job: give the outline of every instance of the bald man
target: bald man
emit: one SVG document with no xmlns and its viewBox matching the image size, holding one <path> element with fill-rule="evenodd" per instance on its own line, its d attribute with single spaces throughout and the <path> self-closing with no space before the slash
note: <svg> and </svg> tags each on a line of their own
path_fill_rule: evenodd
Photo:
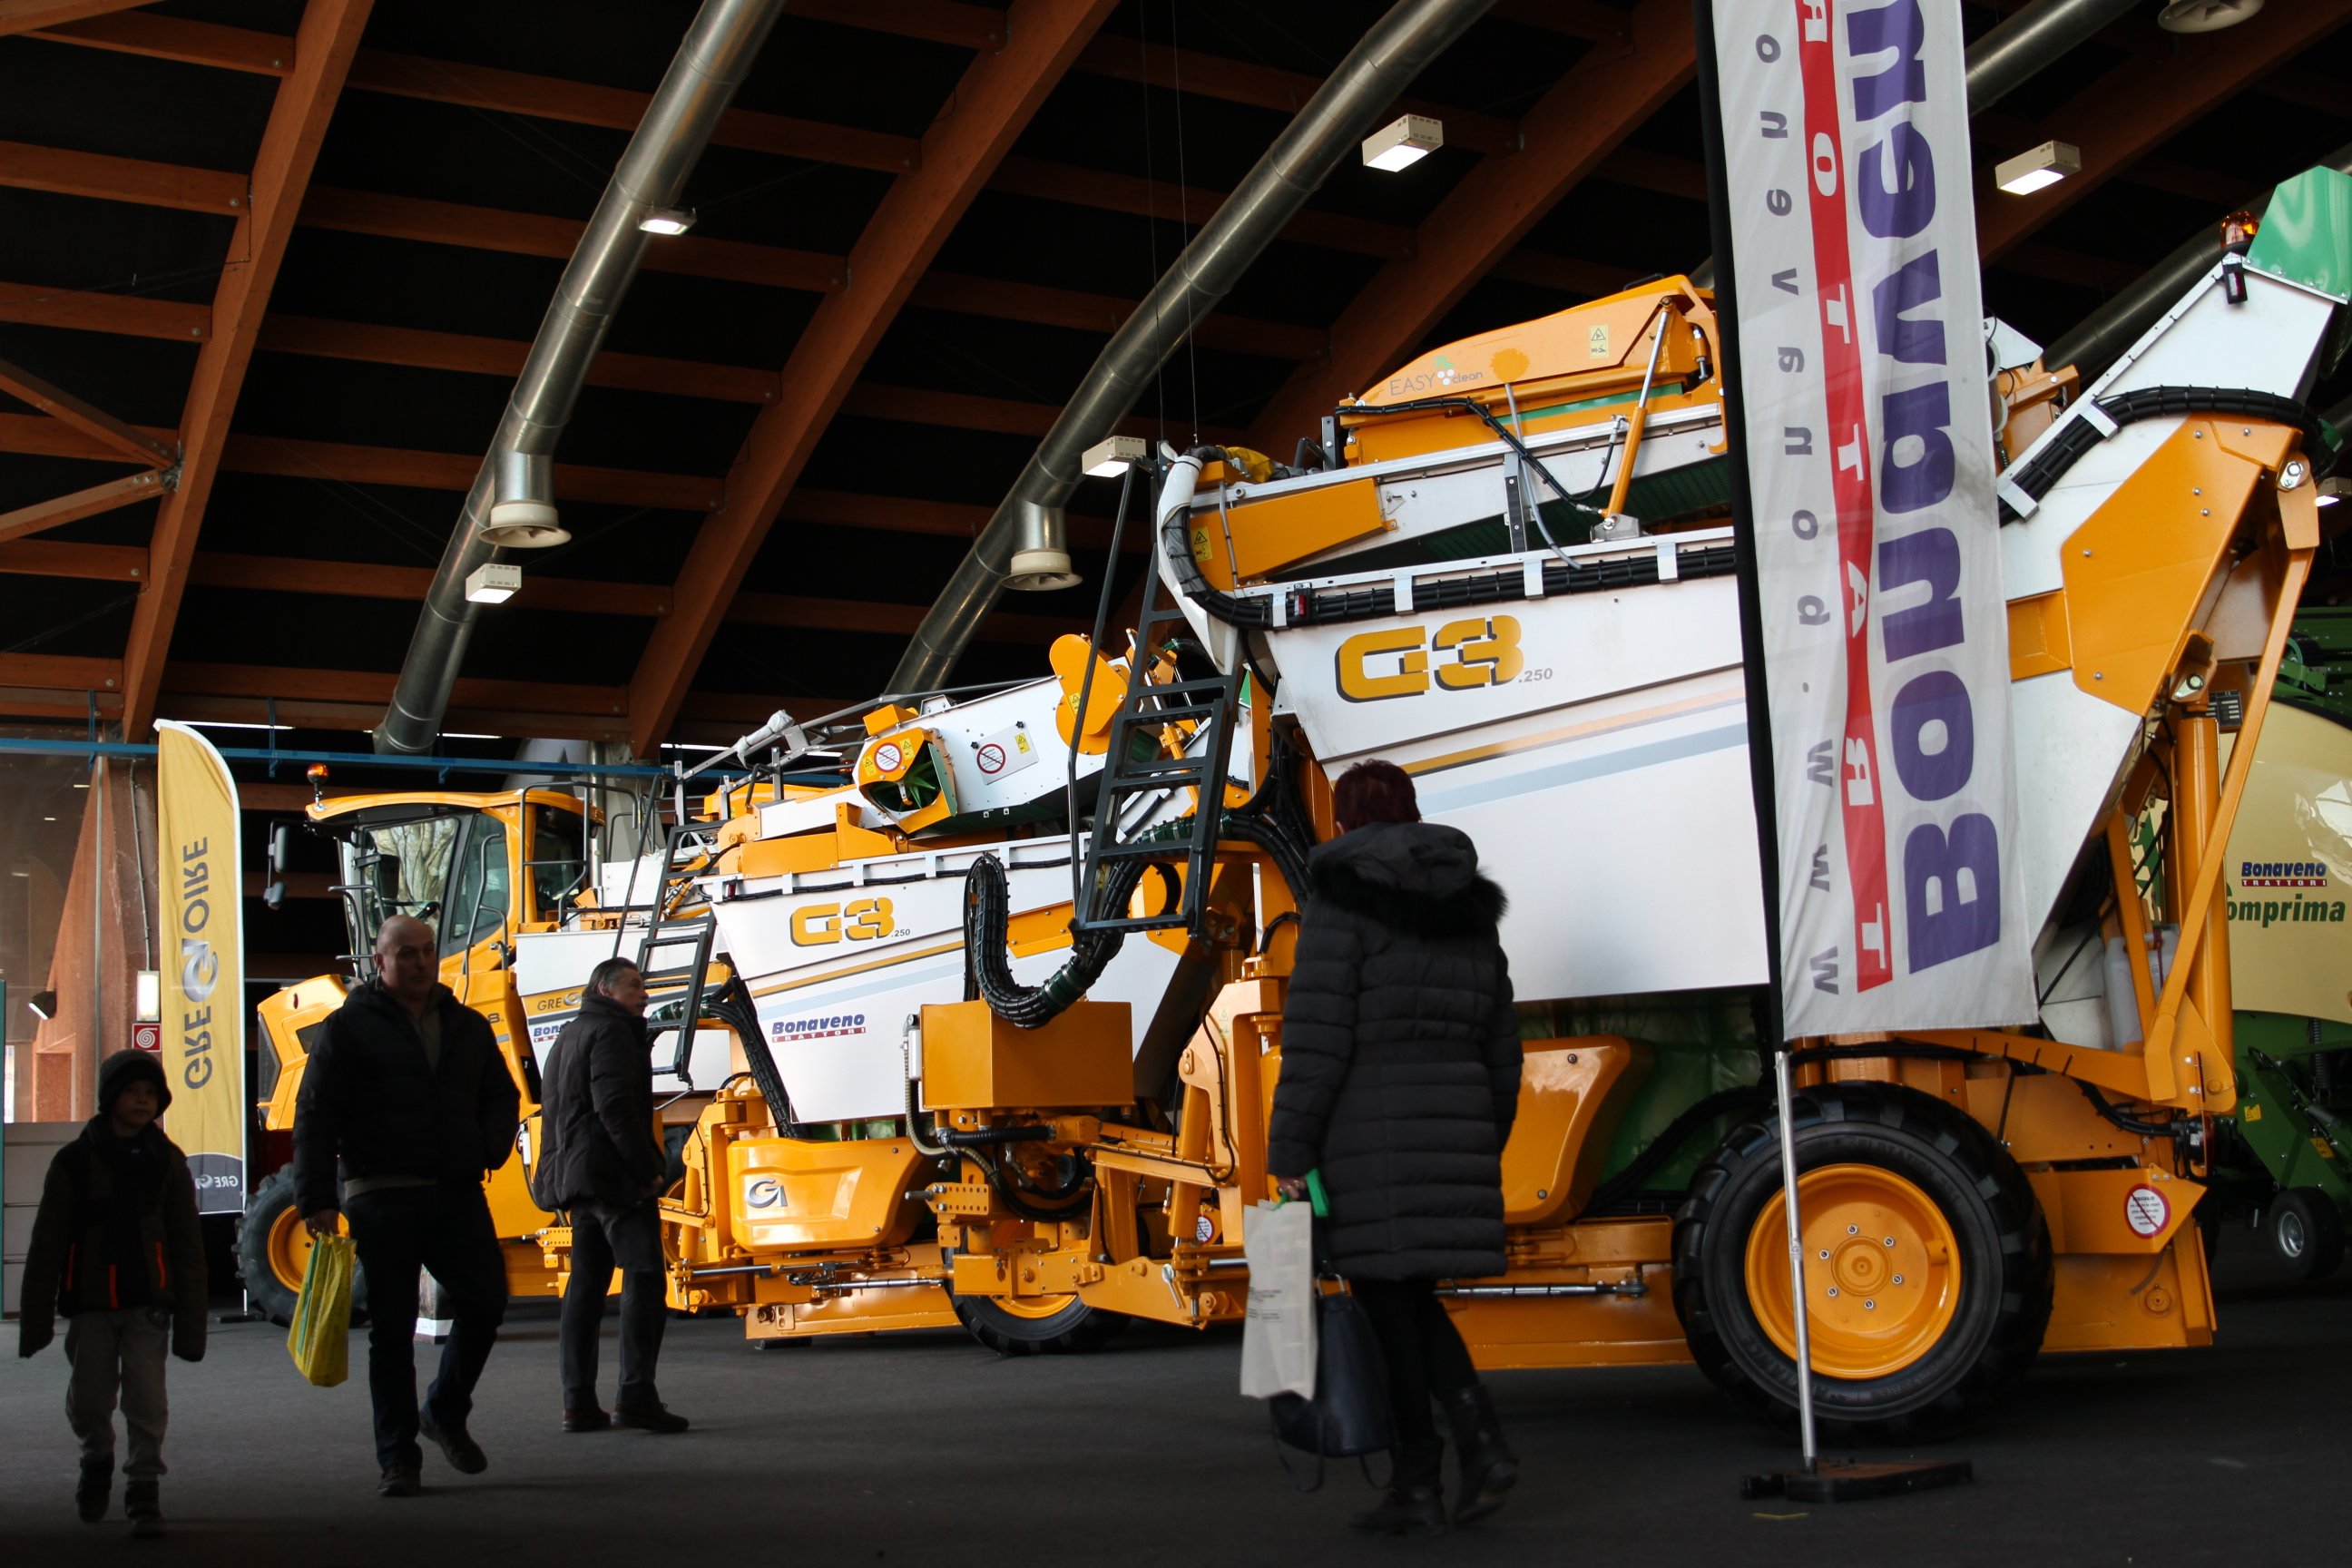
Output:
<svg viewBox="0 0 2352 1568">
<path fill-rule="evenodd" d="M 466 1428 L 474 1390 L 498 1336 L 508 1296 L 503 1258 L 484 1195 L 483 1179 L 514 1153 L 520 1099 L 488 1021 L 439 982 L 436 932 L 424 921 L 396 916 L 383 923 L 373 947 L 374 977 L 358 985 L 326 1022 L 309 1056 L 298 1100 L 293 1151 L 298 1203 L 312 1234 L 331 1234 L 345 1216 L 367 1281 L 370 1319 L 369 1373 L 382 1496 L 404 1498 L 420 1492 L 421 1436 L 435 1442 L 460 1473 L 479 1474 L 488 1462 Z M 436 1379 L 419 1406 L 413 1349 L 421 1268 L 428 1269 L 452 1302 L 453 1324 Z"/>
</svg>

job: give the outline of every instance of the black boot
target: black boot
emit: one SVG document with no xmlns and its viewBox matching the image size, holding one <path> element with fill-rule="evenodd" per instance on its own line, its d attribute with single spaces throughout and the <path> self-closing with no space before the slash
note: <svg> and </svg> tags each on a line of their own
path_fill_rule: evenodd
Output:
<svg viewBox="0 0 2352 1568">
<path fill-rule="evenodd" d="M 164 1533 L 164 1523 L 160 1509 L 158 1479 L 152 1476 L 131 1477 L 127 1483 L 125 1495 L 126 1513 L 134 1536 L 144 1538 L 160 1536 Z"/>
<path fill-rule="evenodd" d="M 1433 1482 L 1425 1485 L 1391 1487 L 1379 1507 L 1351 1518 L 1352 1527 L 1366 1531 L 1423 1538 L 1441 1536 L 1448 1530 L 1441 1487 Z"/>
<path fill-rule="evenodd" d="M 79 1518 L 86 1522 L 98 1522 L 105 1517 L 110 1504 L 113 1462 L 110 1459 L 100 1461 L 84 1460 L 81 1464 L 75 1497 Z"/>
<path fill-rule="evenodd" d="M 1454 1517 L 1457 1526 L 1498 1511 L 1517 1478 L 1517 1462 L 1502 1435 L 1490 1395 L 1483 1384 L 1476 1384 L 1445 1396 L 1443 1402 L 1450 1421 L 1460 1462 L 1460 1486 Z"/>
</svg>

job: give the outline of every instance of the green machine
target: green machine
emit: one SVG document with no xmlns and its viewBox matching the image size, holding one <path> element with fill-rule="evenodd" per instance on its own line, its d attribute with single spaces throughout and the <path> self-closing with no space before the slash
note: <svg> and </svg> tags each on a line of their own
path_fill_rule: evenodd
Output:
<svg viewBox="0 0 2352 1568">
<path fill-rule="evenodd" d="M 2252 1209 L 2279 1259 L 2303 1279 L 2323 1278 L 2340 1265 L 2352 1213 L 2352 608 L 2308 608 L 2296 617 L 2229 853 L 2228 887 L 2239 1103 L 2233 1117 L 2220 1119 L 2218 1169 L 2231 1206 Z"/>
</svg>

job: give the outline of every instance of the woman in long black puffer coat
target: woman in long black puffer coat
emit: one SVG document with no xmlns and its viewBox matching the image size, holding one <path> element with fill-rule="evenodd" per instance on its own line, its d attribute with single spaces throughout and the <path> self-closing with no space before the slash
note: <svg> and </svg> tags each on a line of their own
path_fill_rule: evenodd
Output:
<svg viewBox="0 0 2352 1568">
<path fill-rule="evenodd" d="M 1500 1156 L 1515 1115 L 1523 1058 L 1511 984 L 1496 931 L 1507 904 L 1500 888 L 1478 873 L 1475 846 L 1459 829 L 1420 822 L 1412 780 L 1394 764 L 1371 761 L 1349 769 L 1335 784 L 1335 813 L 1342 835 L 1315 849 L 1284 1019 L 1281 1069 L 1270 1122 L 1269 1168 L 1286 1194 L 1303 1195 L 1307 1172 L 1319 1168 L 1330 1207 L 1328 1254 L 1370 1317 L 1387 1362 L 1398 1434 L 1393 1480 L 1383 1504 L 1352 1521 L 1369 1531 L 1434 1535 L 1447 1528 L 1440 1479 L 1443 1443 L 1432 1416 L 1433 1399 L 1448 1415 L 1462 1470 L 1454 1522 L 1464 1523 L 1499 1509 L 1517 1473 L 1486 1393 L 1434 1289 L 1436 1280 L 1498 1276 L 1505 1268 Z"/>
</svg>

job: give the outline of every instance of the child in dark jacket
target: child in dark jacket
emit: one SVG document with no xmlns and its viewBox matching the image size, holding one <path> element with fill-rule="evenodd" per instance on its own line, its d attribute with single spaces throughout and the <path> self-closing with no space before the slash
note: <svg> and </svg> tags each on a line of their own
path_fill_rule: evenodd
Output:
<svg viewBox="0 0 2352 1568">
<path fill-rule="evenodd" d="M 187 1362 L 201 1361 L 205 1345 L 207 1289 L 194 1188 L 186 1157 L 153 1123 L 172 1101 L 166 1074 L 155 1056 L 128 1049 L 108 1058 L 99 1068 L 99 1110 L 75 1142 L 59 1150 L 49 1167 L 26 1259 L 20 1304 L 20 1356 L 31 1357 L 51 1341 L 56 1314 L 67 1317 L 66 1353 L 71 1367 L 67 1403 L 69 1423 L 80 1444 L 80 1476 L 76 1496 L 82 1521 L 103 1519 L 110 1495 L 115 1441 L 112 1415 L 119 1394 L 131 1437 L 124 1504 L 135 1535 L 162 1534 L 159 1488 L 167 1412 L 164 1378 L 165 1346 Z"/>
</svg>

